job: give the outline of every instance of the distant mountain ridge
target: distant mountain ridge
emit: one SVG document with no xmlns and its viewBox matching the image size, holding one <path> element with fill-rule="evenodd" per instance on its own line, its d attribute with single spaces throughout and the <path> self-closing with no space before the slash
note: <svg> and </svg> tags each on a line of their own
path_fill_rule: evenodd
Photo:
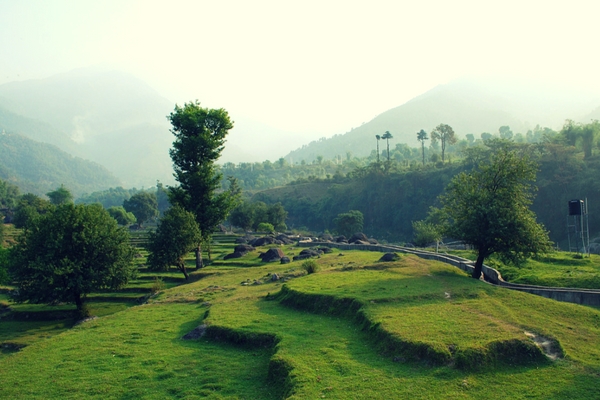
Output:
<svg viewBox="0 0 600 400">
<path fill-rule="evenodd" d="M 157 92 L 140 80 L 123 72 L 93 68 L 84 68 L 44 79 L 8 83 L 0 86 L 0 129 L 20 133 L 34 140 L 52 144 L 74 155 L 91 160 L 104 166 L 119 178 L 127 186 L 152 186 L 157 179 L 168 183 L 172 182 L 172 169 L 168 151 L 173 140 L 166 117 L 174 108 L 174 104 L 162 97 Z"/>
<path fill-rule="evenodd" d="M 600 97 L 596 94 L 570 90 L 563 88 L 556 89 L 524 82 L 493 82 L 475 79 L 462 79 L 444 85 L 440 85 L 398 107 L 385 111 L 370 121 L 344 134 L 313 142 L 289 153 L 285 157 L 289 162 L 312 161 L 320 155 L 327 159 L 339 156 L 345 157 L 348 152 L 361 157 L 368 156 L 376 147 L 375 135 L 390 131 L 394 137 L 390 142 L 391 147 L 401 142 L 413 147 L 419 147 L 416 133 L 423 129 L 428 133 L 436 126 L 442 123 L 450 125 L 461 139 L 471 132 L 478 139 L 483 132 L 497 133 L 500 126 L 508 125 L 515 133 L 519 132 L 524 133 L 538 124 L 559 130 L 565 119 L 588 121 L 587 115 L 596 110 L 594 115 L 600 115 Z"/>
<path fill-rule="evenodd" d="M 122 183 L 101 165 L 80 158 L 74 157 L 52 145 L 35 141 L 24 136 L 3 131 L 0 135 L 0 179 L 7 181 L 18 186 L 22 193 L 31 193 L 42 195 L 64 184 L 75 196 L 106 188 L 120 186 Z"/>
</svg>

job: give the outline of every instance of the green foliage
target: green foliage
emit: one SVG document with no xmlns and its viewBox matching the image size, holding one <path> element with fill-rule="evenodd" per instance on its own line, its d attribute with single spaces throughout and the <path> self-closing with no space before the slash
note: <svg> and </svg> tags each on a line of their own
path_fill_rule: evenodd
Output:
<svg viewBox="0 0 600 400">
<path fill-rule="evenodd" d="M 6 181 L 0 179 L 0 209 L 11 209 L 15 208 L 18 202 L 19 194 L 19 190 L 18 186 L 12 184 Z"/>
<path fill-rule="evenodd" d="M 127 212 L 123 206 L 112 206 L 107 209 L 108 214 L 115 219 L 119 225 L 125 225 L 123 226 L 129 225 L 136 222 L 136 218 L 134 214 L 130 212 Z"/>
<path fill-rule="evenodd" d="M 114 206 L 122 206 L 124 201 L 129 199 L 133 195 L 141 191 L 135 188 L 129 189 L 125 189 L 120 186 L 119 187 L 111 188 L 106 190 L 93 192 L 92 194 L 82 196 L 76 199 L 75 204 L 88 204 L 99 203 L 103 205 L 103 207 L 107 209 Z"/>
<path fill-rule="evenodd" d="M 259 223 L 256 230 L 258 231 L 256 232 L 264 232 L 271 233 L 275 231 L 275 229 L 272 224 L 264 222 L 260 222 L 262 223 Z"/>
<path fill-rule="evenodd" d="M 121 288 L 135 273 L 135 268 L 132 264 L 133 250 L 129 243 L 128 231 L 118 227 L 116 221 L 99 205 L 82 205 L 64 204 L 30 221 L 12 252 L 8 270 L 18 289 L 18 300 L 34 303 L 50 303 L 58 301 L 75 303 L 79 312 L 83 310 L 83 300 L 91 291 L 104 288 Z"/>
<path fill-rule="evenodd" d="M 442 163 L 445 161 L 445 155 L 447 146 L 456 143 L 458 139 L 455 135 L 454 130 L 449 125 L 445 124 L 439 124 L 431 133 L 431 137 L 432 143 L 436 143 L 439 141 L 441 144 Z"/>
<path fill-rule="evenodd" d="M 200 230 L 193 214 L 177 205 L 168 209 L 158 224 L 156 232 L 150 232 L 147 247 L 149 254 L 147 260 L 149 270 L 166 270 L 171 265 L 176 266 L 184 275 L 187 280 L 189 276 L 186 269 L 184 258 L 188 253 L 197 247 L 202 238 Z"/>
<path fill-rule="evenodd" d="M 175 179 L 179 182 L 179 186 L 169 188 L 169 199 L 173 205 L 178 205 L 194 214 L 197 222 L 201 230 L 204 241 L 208 242 L 212 233 L 238 203 L 239 199 L 239 188 L 235 181 L 231 181 L 229 190 L 217 193 L 220 183 L 221 175 L 214 164 L 222 152 L 226 136 L 233 125 L 226 110 L 202 108 L 198 101 L 187 103 L 182 107 L 176 106 L 174 111 L 168 117 L 172 125 L 172 132 L 175 136 L 173 147 L 169 152 L 173 162 Z M 201 253 L 197 251 L 197 267 L 202 267 Z"/>
<path fill-rule="evenodd" d="M 157 203 L 157 207 L 160 214 L 161 215 L 163 215 L 170 206 L 171 206 L 168 197 L 168 192 L 167 190 L 160 181 L 157 181 L 156 191 Z"/>
<path fill-rule="evenodd" d="M 153 294 L 157 293 L 165 289 L 166 286 L 165 285 L 162 279 L 156 276 L 150 290 Z"/>
<path fill-rule="evenodd" d="M 490 160 L 483 161 L 470 173 L 463 172 L 454 177 L 448 186 L 445 193 L 439 197 L 442 207 L 432 210 L 431 217 L 440 221 L 441 232 L 447 236 L 471 244 L 478 252 L 473 278 L 480 278 L 483 260 L 496 252 L 506 260 L 517 262 L 531 255 L 550 250 L 550 241 L 544 228 L 535 221 L 535 214 L 528 209 L 532 202 L 534 187 L 532 183 L 535 179 L 537 166 L 527 155 L 518 152 L 505 143 L 500 142 Z"/>
<path fill-rule="evenodd" d="M 62 185 L 53 191 L 46 193 L 50 201 L 53 205 L 59 205 L 67 203 L 73 202 L 73 196 L 69 190 L 65 186 L 61 184 Z"/>
<path fill-rule="evenodd" d="M 260 223 L 268 223 L 276 230 L 281 231 L 286 229 L 285 221 L 288 214 L 280 202 L 270 205 L 268 205 L 261 201 L 250 202 L 246 201 L 242 201 L 230 214 L 229 219 L 232 225 L 240 227 L 246 230 L 252 229 L 260 231 L 259 226 Z"/>
<path fill-rule="evenodd" d="M 15 213 L 12 221 L 17 228 L 25 228 L 29 223 L 31 221 L 38 216 L 46 213 L 53 209 L 53 205 L 47 200 L 41 198 L 31 193 L 28 193 L 21 196 L 17 205 Z"/>
<path fill-rule="evenodd" d="M 135 217 L 138 225 L 141 227 L 144 222 L 159 215 L 156 193 L 146 192 L 138 192 L 123 202 L 123 207 L 127 212 L 131 212 Z"/>
<path fill-rule="evenodd" d="M 337 232 L 342 235 L 349 237 L 358 232 L 362 231 L 363 227 L 364 219 L 362 212 L 355 210 L 351 210 L 346 213 L 340 213 L 334 220 L 336 227 Z"/>
<path fill-rule="evenodd" d="M 412 224 L 414 233 L 413 242 L 416 246 L 421 247 L 425 247 L 433 242 L 437 242 L 441 240 L 441 235 L 438 228 L 435 224 L 424 221 L 414 221 Z"/>
<path fill-rule="evenodd" d="M 9 260 L 9 250 L 5 248 L 1 245 L 1 239 L 0 241 L 0 285 L 5 284 L 9 282 L 8 270 Z M 0 224 L 1 228 L 2 224 Z"/>
<path fill-rule="evenodd" d="M 308 274 L 312 274 L 318 272 L 319 268 L 319 267 L 315 260 L 307 260 L 302 263 L 302 267 L 307 273 Z"/>
</svg>

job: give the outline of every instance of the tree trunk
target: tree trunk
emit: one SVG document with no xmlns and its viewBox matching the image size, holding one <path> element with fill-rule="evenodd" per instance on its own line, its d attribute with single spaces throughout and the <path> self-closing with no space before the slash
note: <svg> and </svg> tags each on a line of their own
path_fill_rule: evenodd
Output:
<svg viewBox="0 0 600 400">
<path fill-rule="evenodd" d="M 183 273 L 186 280 L 189 280 L 189 275 L 187 272 L 184 261 L 180 261 L 178 266 L 179 270 Z"/>
<path fill-rule="evenodd" d="M 479 279 L 481 279 L 480 278 L 482 274 L 482 268 L 483 262 L 485 257 L 484 252 L 479 252 L 478 255 L 475 265 L 475 268 L 472 274 L 472 278 Z"/>
<path fill-rule="evenodd" d="M 197 248 L 195 250 L 196 265 L 196 269 L 199 269 L 203 267 L 202 252 L 201 244 L 198 244 Z"/>
<path fill-rule="evenodd" d="M 211 255 L 211 243 L 212 239 L 209 239 L 207 243 L 207 252 L 209 264 L 210 264 L 212 260 Z"/>
</svg>

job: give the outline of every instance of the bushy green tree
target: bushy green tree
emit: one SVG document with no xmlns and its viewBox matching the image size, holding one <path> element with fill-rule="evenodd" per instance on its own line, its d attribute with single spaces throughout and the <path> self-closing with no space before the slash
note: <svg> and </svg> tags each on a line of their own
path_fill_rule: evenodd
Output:
<svg viewBox="0 0 600 400">
<path fill-rule="evenodd" d="M 439 228 L 435 224 L 425 221 L 415 221 L 412 223 L 413 229 L 413 242 L 416 246 L 420 247 L 424 247 L 434 242 L 439 242 L 441 239 L 441 234 Z"/>
<path fill-rule="evenodd" d="M 127 211 L 121 206 L 114 206 L 107 209 L 108 214 L 115 219 L 119 225 L 124 225 L 124 226 L 132 224 L 136 222 L 136 218 L 133 213 Z"/>
<path fill-rule="evenodd" d="M 473 274 L 473 278 L 480 278 L 484 260 L 491 255 L 497 253 L 507 261 L 517 262 L 528 256 L 549 250 L 550 244 L 547 231 L 536 221 L 535 214 L 528 209 L 532 203 L 537 164 L 525 154 L 504 143 L 498 142 L 490 158 L 481 162 L 470 172 L 462 172 L 455 176 L 439 199 L 442 205 L 440 209 L 433 209 L 429 217 L 440 222 L 441 232 L 446 236 L 463 241 L 473 246 L 478 254 Z"/>
<path fill-rule="evenodd" d="M 239 193 L 236 188 L 219 193 L 221 175 L 218 171 L 215 163 L 224 148 L 225 138 L 233 124 L 226 110 L 202 108 L 198 101 L 187 103 L 182 107 L 176 106 L 174 111 L 168 117 L 172 125 L 171 132 L 176 136 L 170 154 L 173 163 L 175 179 L 179 182 L 179 186 L 169 188 L 169 198 L 172 205 L 178 205 L 194 214 L 202 233 L 202 241 L 209 243 L 212 234 L 217 227 L 237 204 L 239 200 Z M 196 251 L 196 267 L 200 269 L 203 265 L 201 254 L 201 242 L 199 242 Z"/>
<path fill-rule="evenodd" d="M 31 220 L 25 228 L 16 245 L 12 248 L 9 266 L 10 275 L 17 287 L 17 300 L 35 303 L 52 303 L 57 301 L 75 304 L 81 316 L 85 315 L 84 301 L 87 294 L 95 290 L 104 288 L 117 289 L 125 285 L 135 274 L 136 270 L 132 262 L 134 252 L 129 240 L 129 234 L 124 228 L 120 228 L 100 204 L 82 205 L 64 204 Z"/>
<path fill-rule="evenodd" d="M 352 236 L 356 232 L 362 231 L 363 227 L 364 219 L 362 212 L 355 210 L 351 210 L 346 213 L 340 213 L 334 220 L 336 227 L 337 232 L 342 235 L 348 237 Z"/>
<path fill-rule="evenodd" d="M 18 186 L 12 184 L 1 179 L 0 180 L 0 209 L 4 209 L 11 210 L 17 206 L 19 198 L 19 190 Z"/>
<path fill-rule="evenodd" d="M 196 248 L 202 236 L 194 215 L 177 205 L 168 209 L 159 222 L 156 231 L 150 233 L 147 247 L 149 254 L 147 258 L 149 269 L 154 270 L 165 270 L 172 265 L 177 267 L 184 275 L 187 281 L 189 277 L 186 269 L 184 257 Z"/>
<path fill-rule="evenodd" d="M 15 213 L 13 217 L 13 224 L 18 228 L 23 228 L 32 220 L 39 215 L 44 214 L 53 209 L 53 205 L 49 201 L 30 193 L 28 193 L 21 196 L 18 202 Z"/>
<path fill-rule="evenodd" d="M 55 190 L 47 193 L 46 194 L 50 200 L 53 205 L 59 205 L 67 203 L 73 202 L 73 196 L 69 190 L 65 186 L 61 184 L 62 185 Z"/>
<path fill-rule="evenodd" d="M 159 214 L 156 194 L 148 192 L 140 192 L 135 194 L 123 202 L 123 207 L 127 212 L 131 212 L 135 216 L 138 226 L 141 227 L 143 223 L 150 219 L 155 217 Z"/>
<path fill-rule="evenodd" d="M 257 232 L 264 232 L 271 233 L 275 230 L 272 224 L 266 222 L 262 222 L 260 223 L 259 223 L 257 228 Z"/>
</svg>

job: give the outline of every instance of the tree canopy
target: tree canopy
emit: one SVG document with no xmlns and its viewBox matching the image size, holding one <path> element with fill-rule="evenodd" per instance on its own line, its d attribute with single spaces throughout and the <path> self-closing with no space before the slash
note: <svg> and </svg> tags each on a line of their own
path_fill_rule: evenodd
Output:
<svg viewBox="0 0 600 400">
<path fill-rule="evenodd" d="M 342 213 L 338 214 L 334 221 L 338 233 L 347 237 L 351 236 L 355 233 L 361 231 L 363 227 L 364 218 L 362 212 L 355 210 L 351 210 L 346 213 Z"/>
<path fill-rule="evenodd" d="M 128 231 L 118 227 L 116 221 L 99 205 L 82 205 L 64 204 L 31 220 L 28 224 L 11 252 L 9 267 L 10 274 L 18 289 L 17 300 L 35 303 L 51 303 L 57 301 L 74 303 L 81 315 L 85 315 L 84 302 L 85 296 L 94 290 L 105 288 L 117 289 L 126 284 L 130 278 L 134 276 L 136 270 L 132 262 L 134 249 L 130 246 Z"/>
<path fill-rule="evenodd" d="M 136 222 L 136 218 L 133 213 L 127 211 L 121 206 L 108 207 L 107 211 L 109 215 L 115 219 L 119 225 L 128 225 Z"/>
<path fill-rule="evenodd" d="M 135 217 L 138 225 L 141 227 L 143 223 L 151 218 L 157 217 L 159 213 L 158 208 L 157 197 L 155 193 L 145 192 L 138 192 L 128 199 L 123 201 L 123 207 L 127 212 L 131 212 Z"/>
<path fill-rule="evenodd" d="M 508 261 L 518 261 L 533 254 L 546 251 L 550 248 L 550 240 L 544 227 L 536 222 L 535 215 L 529 208 L 533 200 L 534 182 L 538 165 L 526 153 L 516 151 L 509 143 L 499 141 L 490 157 L 478 163 L 472 171 L 460 173 L 453 178 L 443 194 L 439 196 L 441 208 L 432 210 L 430 218 L 439 222 L 441 226 L 441 232 L 448 237 L 460 240 L 473 246 L 478 255 L 473 274 L 474 278 L 480 278 L 484 259 L 496 253 Z"/>
<path fill-rule="evenodd" d="M 176 205 L 168 209 L 159 222 L 156 231 L 149 234 L 149 240 L 147 246 L 149 252 L 148 259 L 149 270 L 165 270 L 172 265 L 177 267 L 184 275 L 187 280 L 189 277 L 185 265 L 184 257 L 190 252 L 196 248 L 198 243 L 201 239 L 201 233 L 197 223 L 193 214 Z"/>
<path fill-rule="evenodd" d="M 231 190 L 218 192 L 221 176 L 215 164 L 224 148 L 225 138 L 233 124 L 226 110 L 202 108 L 198 101 L 187 103 L 182 107 L 176 105 L 174 110 L 168 117 L 172 125 L 171 132 L 176 136 L 170 154 L 173 163 L 175 179 L 179 182 L 179 186 L 169 187 L 169 199 L 173 205 L 178 205 L 194 214 L 202 233 L 202 240 L 208 242 L 214 230 L 227 216 L 230 211 L 237 205 L 239 195 L 238 186 L 229 181 Z M 201 255 L 201 242 L 196 249 L 196 264 L 198 268 L 203 266 Z"/>
<path fill-rule="evenodd" d="M 59 205 L 71 202 L 73 202 L 73 196 L 69 190 L 65 186 L 61 184 L 62 185 L 53 191 L 46 193 L 50 201 L 53 205 Z"/>
<path fill-rule="evenodd" d="M 448 144 L 455 144 L 458 140 L 452 127 L 446 124 L 439 124 L 431 133 L 432 143 L 436 143 L 439 141 L 441 144 L 442 158 L 442 162 L 446 161 L 445 160 L 445 155 L 446 149 Z"/>
</svg>

